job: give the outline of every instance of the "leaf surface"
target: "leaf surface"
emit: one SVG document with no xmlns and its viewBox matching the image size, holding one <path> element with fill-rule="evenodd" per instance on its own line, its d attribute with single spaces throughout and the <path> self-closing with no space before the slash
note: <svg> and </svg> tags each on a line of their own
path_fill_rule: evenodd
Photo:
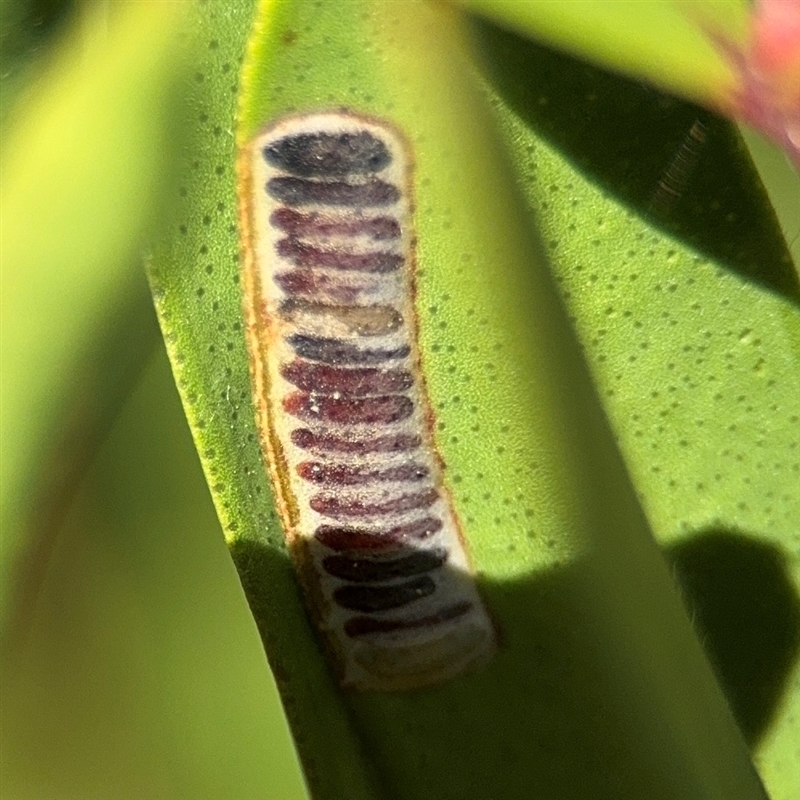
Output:
<svg viewBox="0 0 800 800">
<path fill-rule="evenodd" d="M 233 68 L 243 49 L 251 6 L 244 3 L 223 17 L 210 3 L 202 8 L 197 30 L 208 51 L 197 69 L 192 95 L 198 127 L 173 240 L 162 245 L 152 262 L 151 277 L 178 381 L 222 522 L 281 689 L 312 792 L 319 797 L 530 797 L 583 797 L 586 787 L 618 797 L 759 797 L 763 794 L 647 530 L 533 232 L 529 211 L 520 203 L 501 143 L 472 80 L 459 22 L 447 12 L 420 6 L 369 3 L 323 4 L 265 3 L 249 51 L 238 131 L 242 142 L 281 113 L 345 107 L 389 118 L 406 130 L 417 159 L 415 184 L 420 265 L 418 305 L 424 363 L 438 421 L 438 440 L 486 598 L 503 631 L 503 647 L 487 670 L 436 689 L 404 695 L 345 694 L 335 688 L 302 609 L 258 449 L 242 328 L 235 217 Z M 642 236 L 655 235 L 616 201 L 608 216 Z M 591 176 L 574 175 L 575 192 L 593 192 Z M 655 261 L 666 270 L 674 259 L 666 245 Z M 680 259 L 693 259 L 685 241 L 674 242 Z"/>
<path fill-rule="evenodd" d="M 796 750 L 800 629 L 800 551 L 797 533 L 800 516 L 800 313 L 796 270 L 774 215 L 735 129 L 714 116 L 485 25 L 475 27 L 490 93 L 527 201 L 541 228 L 553 269 L 648 518 L 683 588 L 687 606 L 773 798 L 791 798 L 796 786 L 786 754 Z M 789 209 L 797 205 L 797 178 L 785 181 Z M 797 220 L 785 218 L 787 233 L 796 237 Z"/>
<path fill-rule="evenodd" d="M 512 30 L 631 77 L 644 80 L 667 91 L 753 125 L 781 146 L 797 167 L 800 163 L 800 3 L 796 0 L 757 0 L 753 4 L 737 0 L 656 0 L 627 4 L 604 0 L 582 0 L 565 4 L 544 1 L 516 2 L 512 0 L 465 0 L 463 5 Z"/>
<path fill-rule="evenodd" d="M 2 675 L 3 713 L 0 727 L 4 795 L 17 798 L 99 797 L 114 800 L 135 797 L 180 800 L 189 797 L 260 797 L 272 800 L 301 800 L 305 793 L 295 753 L 255 628 L 236 578 L 180 404 L 164 349 L 160 346 L 132 379 L 133 386 L 55 523 L 58 533 L 24 641 L 4 655 Z M 151 303 L 148 314 L 157 328 Z"/>
<path fill-rule="evenodd" d="M 510 30 L 549 44 L 572 55 L 592 61 L 606 68 L 646 80 L 663 89 L 698 102 L 718 104 L 732 92 L 736 82 L 736 70 L 706 33 L 709 28 L 718 29 L 734 41 L 743 42 L 747 33 L 748 3 L 738 0 L 699 0 L 692 2 L 677 0 L 651 0 L 641 3 L 620 3 L 607 0 L 582 0 L 566 3 L 554 3 L 547 0 L 465 0 L 461 4 Z"/>
<path fill-rule="evenodd" d="M 142 4 L 126 7 L 108 17 L 97 12 L 87 17 L 85 29 L 64 41 L 38 83 L 19 102 L 14 121 L 4 133 L 2 201 L 3 224 L 2 403 L 2 603 L 4 636 L 10 615 L 33 600 L 22 592 L 35 591 L 29 572 L 43 566 L 31 563 L 29 547 L 37 547 L 43 532 L 42 519 L 34 519 L 42 504 L 41 483 L 63 484 L 74 452 L 54 454 L 53 440 L 64 445 L 64 430 L 71 422 L 90 440 L 93 421 L 105 413 L 94 398 L 74 400 L 98 378 L 126 384 L 125 364 L 109 365 L 107 375 L 97 376 L 95 337 L 111 320 L 132 325 L 125 363 L 134 363 L 155 344 L 152 324 L 139 327 L 135 307 L 144 297 L 138 275 L 143 239 L 157 218 L 167 159 L 166 124 L 176 55 L 173 38 L 181 6 Z M 77 452 L 85 445 L 79 438 L 66 446 Z"/>
</svg>

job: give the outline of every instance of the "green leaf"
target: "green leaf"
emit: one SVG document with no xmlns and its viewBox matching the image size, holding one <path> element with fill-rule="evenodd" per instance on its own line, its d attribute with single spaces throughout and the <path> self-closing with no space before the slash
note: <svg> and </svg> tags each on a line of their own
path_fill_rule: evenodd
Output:
<svg viewBox="0 0 800 800">
<path fill-rule="evenodd" d="M 161 347 L 133 376 L 128 397 L 55 522 L 58 534 L 37 601 L 29 610 L 28 636 L 3 657 L 2 773 L 4 796 L 34 800 L 60 797 L 145 798 L 268 798 L 274 800 L 298 800 L 305 796 L 297 761 L 253 621 L 236 580 L 174 386 L 166 355 Z M 149 319 L 156 326 L 151 305 Z"/>
<path fill-rule="evenodd" d="M 788 754 L 796 750 L 800 637 L 800 556 L 797 545 L 800 461 L 800 307 L 797 274 L 773 213 L 735 129 L 698 108 L 680 103 L 484 25 L 475 26 L 489 90 L 527 201 L 541 227 L 554 273 L 583 345 L 608 414 L 649 519 L 683 587 L 688 608 L 774 800 L 793 798 L 796 783 Z M 783 170 L 787 208 L 796 210 L 800 181 L 773 157 L 773 169 Z M 786 234 L 797 237 L 797 216 L 785 217 Z M 703 140 L 692 138 L 700 124 Z"/>
<path fill-rule="evenodd" d="M 621 3 L 610 0 L 588 0 L 560 3 L 543 0 L 463 0 L 463 5 L 511 29 L 608 68 L 636 78 L 740 120 L 747 122 L 778 143 L 800 168 L 800 147 L 796 134 L 800 119 L 799 90 L 800 86 L 800 7 L 792 0 L 690 0 L 650 0 L 638 3 Z"/>
<path fill-rule="evenodd" d="M 222 526 L 261 633 L 310 784 L 325 780 L 333 797 L 374 798 L 358 742 L 348 728 L 345 707 L 321 658 L 306 619 L 279 526 L 270 487 L 260 454 L 252 401 L 242 315 L 236 211 L 234 120 L 238 98 L 238 76 L 256 7 L 248 0 L 229 5 L 223 14 L 214 3 L 199 4 L 194 21 L 193 38 L 199 54 L 192 79 L 185 89 L 193 134 L 171 229 L 152 257 L 149 273 L 175 376 Z"/>
<path fill-rule="evenodd" d="M 611 0 L 584 0 L 565 2 L 545 0 L 459 0 L 460 4 L 516 32 L 548 43 L 573 55 L 595 62 L 601 66 L 646 80 L 661 88 L 694 101 L 716 106 L 725 101 L 735 88 L 737 78 L 734 67 L 708 35 L 710 29 L 717 30 L 736 42 L 745 41 L 750 4 L 744 0 L 650 0 L 646 2 L 622 3 Z"/>
<path fill-rule="evenodd" d="M 178 383 L 226 533 L 286 705 L 310 787 L 315 797 L 584 797 L 586 792 L 617 797 L 763 797 L 763 792 L 650 536 L 537 243 L 527 206 L 520 203 L 500 140 L 471 78 L 458 17 L 423 4 L 270 2 L 263 6 L 249 52 L 238 130 L 242 142 L 279 115 L 311 109 L 347 108 L 389 119 L 405 131 L 414 149 L 420 333 L 426 377 L 439 423 L 438 442 L 487 603 L 503 632 L 500 651 L 487 669 L 432 690 L 405 694 L 345 693 L 336 689 L 302 609 L 258 447 L 244 344 L 236 237 L 232 69 L 243 50 L 251 6 L 244 3 L 222 16 L 212 4 L 203 5 L 196 32 L 204 47 L 191 96 L 198 126 L 182 191 L 185 197 L 173 234 L 154 256 L 151 276 Z M 608 228 L 632 237 L 656 235 L 644 220 L 607 199 Z M 684 242 L 657 247 L 653 265 L 665 271 L 695 258 Z M 592 177 L 575 172 L 562 190 L 593 197 Z M 583 225 L 590 227 L 598 205 L 587 201 Z M 542 203 L 552 190 L 548 183 L 536 189 Z M 620 336 L 618 358 L 632 355 Z M 566 86 L 563 103 L 581 101 Z M 618 249 L 605 261 L 619 263 Z"/>
<path fill-rule="evenodd" d="M 169 173 L 166 132 L 171 80 L 178 62 L 174 35 L 180 4 L 127 4 L 110 14 L 98 7 L 63 44 L 27 96 L 20 98 L 14 121 L 4 135 L 2 201 L 3 218 L 2 419 L 2 602 L 4 636 L 13 610 L 30 603 L 29 572 L 42 566 L 24 562 L 38 545 L 42 520 L 34 518 L 42 501 L 40 490 L 43 479 L 60 485 L 69 459 L 53 452 L 53 439 L 61 440 L 75 408 L 69 399 L 86 390 L 96 372 L 92 351 L 94 335 L 116 316 L 118 322 L 128 322 L 126 309 L 136 305 L 134 289 L 144 236 L 158 218 L 161 185 Z M 86 399 L 78 401 L 79 427 L 86 434 L 92 426 L 89 418 L 104 411 Z M 131 361 L 136 363 L 138 346 L 148 353 L 154 339 L 128 332 Z M 50 459 L 52 474 L 42 477 L 42 465 Z M 125 372 L 111 370 L 124 385 Z"/>
<path fill-rule="evenodd" d="M 5 126 L 15 105 L 15 101 L 35 77 L 41 67 L 42 56 L 48 52 L 53 40 L 57 40 L 73 11 L 73 1 L 61 0 L 42 6 L 33 0 L 0 0 L 0 14 L 4 24 L 0 32 L 0 127 Z"/>
<path fill-rule="evenodd" d="M 778 218 L 784 238 L 792 254 L 795 269 L 800 275 L 800 174 L 794 170 L 783 152 L 752 130 L 743 127 L 741 132 L 764 183 L 764 187 L 768 193 L 770 202 Z"/>
</svg>

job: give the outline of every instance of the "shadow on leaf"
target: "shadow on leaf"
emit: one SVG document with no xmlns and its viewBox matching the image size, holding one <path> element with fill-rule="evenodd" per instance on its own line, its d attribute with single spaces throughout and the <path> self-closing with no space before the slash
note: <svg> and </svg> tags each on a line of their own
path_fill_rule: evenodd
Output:
<svg viewBox="0 0 800 800">
<path fill-rule="evenodd" d="M 788 677 L 800 651 L 800 601 L 789 577 L 785 556 L 777 547 L 735 531 L 711 529 L 689 537 L 667 548 L 666 554 L 682 592 L 686 606 L 744 735 L 751 747 L 755 747 L 768 728 L 777 709 Z"/>
<path fill-rule="evenodd" d="M 800 285 L 761 181 L 733 125 L 706 110 L 550 50 L 482 21 L 472 25 L 486 76 L 498 94 L 527 127 L 564 155 L 591 180 L 659 228 L 742 276 L 794 301 L 800 303 Z"/>
<path fill-rule="evenodd" d="M 508 582 L 484 582 L 480 591 L 501 624 L 501 647 L 489 665 L 451 682 L 420 691 L 392 693 L 336 691 L 317 649 L 298 617 L 303 615 L 287 557 L 275 547 L 251 541 L 235 543 L 232 550 L 251 606 L 266 642 L 310 786 L 324 797 L 331 797 L 330 774 L 354 780 L 366 767 L 373 797 L 421 796 L 441 798 L 530 798 L 533 785 L 538 797 L 580 800 L 588 796 L 597 798 L 671 800 L 685 791 L 686 773 L 664 774 L 661 750 L 670 742 L 669 723 L 657 724 L 634 698 L 643 686 L 620 680 L 616 657 L 603 636 L 603 607 L 587 612 L 586 586 L 594 580 L 592 559 L 565 564 L 542 573 Z M 319 726 L 324 705 L 340 706 L 344 715 L 341 741 Z M 341 746 L 334 768 L 322 762 Z M 320 752 L 312 740 L 319 735 L 328 744 Z M 286 647 L 290 640 L 296 644 L 302 630 L 302 647 Z M 343 740 L 352 738 L 350 752 Z"/>
</svg>

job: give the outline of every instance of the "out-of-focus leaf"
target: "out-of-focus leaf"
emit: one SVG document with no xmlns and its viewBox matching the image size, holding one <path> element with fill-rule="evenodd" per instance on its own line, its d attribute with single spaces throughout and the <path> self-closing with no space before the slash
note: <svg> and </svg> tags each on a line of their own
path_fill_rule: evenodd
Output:
<svg viewBox="0 0 800 800">
<path fill-rule="evenodd" d="M 668 91 L 716 107 L 732 94 L 736 83 L 735 68 L 707 36 L 705 27 L 714 27 L 727 35 L 732 41 L 743 42 L 747 32 L 749 3 L 744 0 L 649 0 L 645 2 L 620 3 L 615 0 L 571 0 L 565 3 L 547 0 L 458 0 L 459 4 L 521 34 L 541 40 L 579 57 L 647 81 Z"/>
<path fill-rule="evenodd" d="M 298 800 L 305 796 L 295 755 L 257 635 L 230 562 L 162 348 L 132 380 L 136 385 L 56 524 L 59 534 L 39 597 L 31 610 L 28 637 L 6 659 L 2 673 L 2 795 L 15 800 L 53 800 L 57 798 L 100 798 L 104 800 L 212 798 Z"/>
<path fill-rule="evenodd" d="M 155 253 L 151 276 L 178 383 L 222 521 L 279 683 L 312 791 L 319 797 L 585 797 L 586 793 L 618 797 L 763 798 L 759 783 L 650 538 L 533 237 L 530 217 L 518 200 L 487 114 L 472 84 L 457 19 L 426 4 L 265 2 L 249 54 L 248 83 L 239 118 L 243 141 L 275 116 L 301 110 L 344 107 L 390 119 L 406 131 L 414 151 L 419 264 L 418 303 L 424 364 L 439 426 L 438 440 L 487 602 L 503 628 L 502 648 L 488 669 L 436 689 L 403 695 L 345 694 L 334 687 L 300 604 L 258 449 L 241 319 L 235 215 L 232 66 L 242 51 L 250 3 L 222 15 L 214 4 L 205 4 L 197 30 L 208 51 L 198 63 L 192 99 L 200 125 L 182 192 L 186 199 L 171 240 Z M 666 248 L 656 260 L 666 270 L 673 264 Z M 645 222 L 630 221 L 642 236 L 652 234 Z M 674 243 L 682 260 L 693 257 L 682 242 Z M 627 219 L 625 209 L 615 204 L 611 217 Z M 590 181 L 576 177 L 582 191 L 591 191 Z"/>
<path fill-rule="evenodd" d="M 773 143 L 766 140 L 759 134 L 744 126 L 741 131 L 769 194 L 770 201 L 779 220 L 784 237 L 792 254 L 795 268 L 800 279 L 800 173 L 794 170 L 785 154 Z"/>
<path fill-rule="evenodd" d="M 109 10 L 101 3 L 61 49 L 28 96 L 21 100 L 13 125 L 6 131 L 2 156 L 2 360 L 2 553 L 0 579 L 4 631 L 11 603 L 28 604 L 18 593 L 29 575 L 21 563 L 27 539 L 43 532 L 32 530 L 32 512 L 40 502 L 41 467 L 64 426 L 64 411 L 74 412 L 70 400 L 82 391 L 96 334 L 124 307 L 134 286 L 145 234 L 158 217 L 161 184 L 169 173 L 166 134 L 172 78 L 179 63 L 175 34 L 182 3 L 126 3 Z M 152 347 L 152 338 L 131 336 L 130 347 Z"/>
<path fill-rule="evenodd" d="M 736 68 L 737 78 L 731 112 L 756 128 L 779 144 L 800 170 L 800 0 L 756 0 L 751 10 L 746 41 L 742 44 L 711 25 L 706 32 Z"/>
<path fill-rule="evenodd" d="M 5 125 L 18 97 L 30 80 L 34 79 L 42 56 L 68 23 L 75 9 L 76 0 L 0 0 L 0 17 L 2 24 L 0 31 L 0 130 Z"/>
<path fill-rule="evenodd" d="M 125 267 L 128 275 L 108 309 L 106 318 L 98 319 L 91 341 L 87 339 L 83 353 L 76 354 L 71 379 L 53 412 L 52 424 L 41 461 L 34 467 L 25 499 L 27 508 L 20 524 L 20 539 L 22 546 L 15 564 L 8 564 L 14 579 L 13 593 L 3 599 L 8 605 L 4 610 L 3 657 L 11 653 L 23 642 L 36 606 L 36 596 L 49 568 L 50 555 L 57 541 L 66 509 L 92 460 L 146 362 L 159 345 L 161 338 L 146 280 L 141 273 L 141 258 L 136 258 L 132 268 Z"/>
<path fill-rule="evenodd" d="M 753 4 L 740 0 L 652 0 L 636 3 L 620 3 L 613 0 L 582 0 L 560 3 L 547 0 L 460 0 L 463 5 L 505 26 L 603 66 L 646 81 L 672 93 L 752 124 L 783 147 L 789 156 L 800 166 L 800 0 L 757 0 Z"/>
</svg>

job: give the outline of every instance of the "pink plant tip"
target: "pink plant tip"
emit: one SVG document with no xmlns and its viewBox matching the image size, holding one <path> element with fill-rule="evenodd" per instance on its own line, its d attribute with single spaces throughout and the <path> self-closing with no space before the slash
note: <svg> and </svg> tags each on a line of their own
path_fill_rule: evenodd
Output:
<svg viewBox="0 0 800 800">
<path fill-rule="evenodd" d="M 743 44 L 733 42 L 715 32 L 710 32 L 711 38 L 734 65 L 738 79 L 738 84 L 730 101 L 730 111 L 778 143 L 800 169 L 800 0 L 757 0 L 752 11 L 747 38 Z"/>
</svg>

